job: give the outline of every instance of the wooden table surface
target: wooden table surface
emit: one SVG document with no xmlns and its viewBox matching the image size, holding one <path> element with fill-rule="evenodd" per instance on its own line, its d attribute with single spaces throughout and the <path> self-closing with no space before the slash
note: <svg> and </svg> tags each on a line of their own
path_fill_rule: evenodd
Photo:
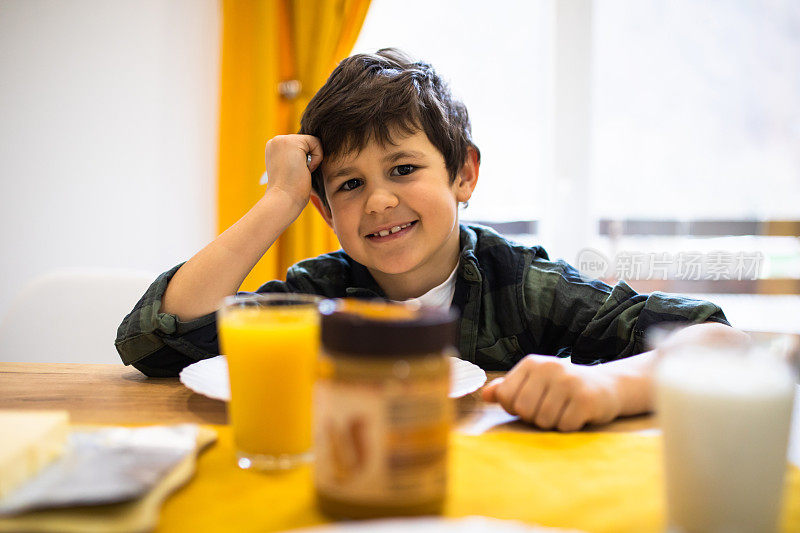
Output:
<svg viewBox="0 0 800 533">
<path fill-rule="evenodd" d="M 61 409 L 69 411 L 72 424 L 167 424 L 189 422 L 204 424 L 227 424 L 226 403 L 195 393 L 181 384 L 177 378 L 148 378 L 135 369 L 118 364 L 24 363 L 0 363 L 0 409 Z M 633 431 L 655 427 L 655 419 L 651 416 L 637 416 L 618 420 L 608 425 L 587 429 L 605 431 Z M 458 418 L 462 420 L 498 408 L 482 401 L 476 392 L 457 401 Z M 508 429 L 524 431 L 532 430 L 531 426 L 517 421 L 502 426 Z M 489 380 L 503 373 L 489 372 Z"/>
<path fill-rule="evenodd" d="M 72 424 L 150 424 L 190 422 L 213 424 L 227 424 L 226 404 L 195 393 L 182 385 L 177 378 L 148 378 L 132 367 L 114 364 L 28 363 L 0 363 L 0 409 L 63 409 L 69 411 Z"/>
</svg>

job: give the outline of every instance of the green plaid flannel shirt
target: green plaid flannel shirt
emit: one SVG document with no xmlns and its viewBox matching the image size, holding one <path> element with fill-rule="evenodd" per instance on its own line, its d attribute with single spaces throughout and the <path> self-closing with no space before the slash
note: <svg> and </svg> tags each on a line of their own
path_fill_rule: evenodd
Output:
<svg viewBox="0 0 800 533">
<path fill-rule="evenodd" d="M 630 356 L 645 351 L 644 334 L 651 325 L 666 322 L 694 324 L 710 321 L 728 324 L 722 310 L 712 303 L 664 293 L 638 294 L 623 281 L 612 287 L 598 280 L 585 278 L 563 260 L 551 261 L 541 246 L 527 247 L 510 242 L 489 228 L 475 225 L 462 225 L 460 239 L 461 250 L 453 304 L 460 311 L 459 346 L 461 357 L 488 370 L 508 370 L 528 353 L 569 357 L 576 364 L 597 364 Z M 161 301 L 169 281 L 180 264 L 158 277 L 119 327 L 115 344 L 124 363 L 152 376 L 173 376 L 189 364 L 219 354 L 214 313 L 184 323 L 174 315 L 160 312 Z M 269 281 L 256 292 L 293 292 L 315 294 L 327 297 L 386 298 L 384 293 L 366 269 L 341 250 L 297 263 L 290 268 L 285 281 Z"/>
</svg>

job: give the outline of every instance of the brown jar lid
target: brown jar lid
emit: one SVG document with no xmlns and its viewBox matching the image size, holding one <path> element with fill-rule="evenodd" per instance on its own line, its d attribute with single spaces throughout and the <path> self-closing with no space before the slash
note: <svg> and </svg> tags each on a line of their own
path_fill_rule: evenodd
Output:
<svg viewBox="0 0 800 533">
<path fill-rule="evenodd" d="M 457 346 L 456 338 L 458 314 L 456 310 L 423 307 L 379 301 L 369 301 L 349 299 L 322 302 L 320 306 L 321 320 L 321 344 L 327 351 L 362 356 L 376 356 L 423 355 L 438 352 L 449 346 Z"/>
</svg>

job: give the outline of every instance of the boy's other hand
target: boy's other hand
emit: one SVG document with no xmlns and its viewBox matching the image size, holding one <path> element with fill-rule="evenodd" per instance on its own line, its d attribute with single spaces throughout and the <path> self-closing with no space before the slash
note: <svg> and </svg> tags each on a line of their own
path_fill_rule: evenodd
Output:
<svg viewBox="0 0 800 533">
<path fill-rule="evenodd" d="M 308 135 L 293 134 L 277 136 L 267 142 L 265 150 L 265 157 L 268 180 L 266 194 L 283 194 L 298 208 L 298 212 L 303 209 L 308 202 L 311 192 L 311 173 L 321 164 L 323 157 L 322 147 L 318 138 Z"/>
<path fill-rule="evenodd" d="M 575 365 L 568 359 L 538 355 L 528 355 L 509 371 L 505 377 L 494 380 L 483 388 L 481 395 L 485 401 L 498 403 L 508 412 L 543 429 L 557 429 L 561 431 L 577 431 L 587 424 L 603 424 L 614 420 L 621 413 L 621 404 L 614 375 L 601 366 L 587 366 Z"/>
</svg>

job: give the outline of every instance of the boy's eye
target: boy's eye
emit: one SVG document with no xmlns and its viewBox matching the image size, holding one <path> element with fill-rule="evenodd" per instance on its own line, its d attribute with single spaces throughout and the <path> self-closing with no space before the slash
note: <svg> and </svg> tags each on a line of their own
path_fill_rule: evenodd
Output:
<svg viewBox="0 0 800 533">
<path fill-rule="evenodd" d="M 416 169 L 415 165 L 406 164 L 404 165 L 399 165 L 395 167 L 392 171 L 393 176 L 399 175 L 400 176 L 405 176 L 413 173 Z"/>
<path fill-rule="evenodd" d="M 339 190 L 345 191 L 349 191 L 355 189 L 361 185 L 361 179 L 353 178 L 346 181 L 340 186 Z"/>
</svg>

